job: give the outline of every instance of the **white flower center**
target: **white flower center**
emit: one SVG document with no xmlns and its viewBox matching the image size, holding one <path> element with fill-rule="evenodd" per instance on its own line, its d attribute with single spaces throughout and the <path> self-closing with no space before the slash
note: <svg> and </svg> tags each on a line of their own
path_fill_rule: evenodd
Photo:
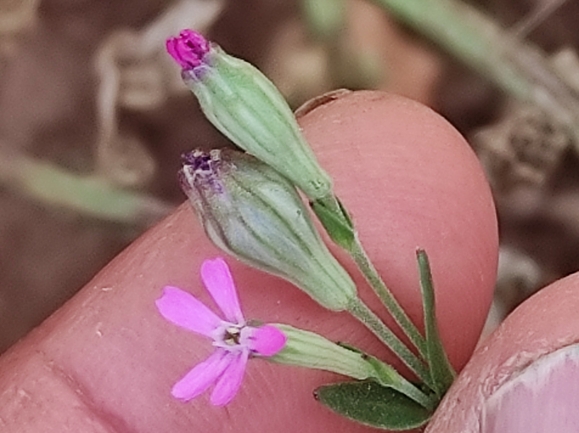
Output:
<svg viewBox="0 0 579 433">
<path fill-rule="evenodd" d="M 236 324 L 223 321 L 214 331 L 212 334 L 213 341 L 213 345 L 231 352 L 243 351 L 244 350 L 249 350 L 249 339 L 253 333 L 255 328 L 241 324 Z"/>
</svg>

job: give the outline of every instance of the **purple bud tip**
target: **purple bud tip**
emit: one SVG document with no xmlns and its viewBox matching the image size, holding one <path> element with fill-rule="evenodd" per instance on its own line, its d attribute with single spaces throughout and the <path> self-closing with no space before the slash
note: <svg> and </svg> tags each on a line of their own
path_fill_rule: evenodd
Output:
<svg viewBox="0 0 579 433">
<path fill-rule="evenodd" d="M 203 151 L 199 149 L 193 150 L 195 151 L 185 153 L 181 155 L 181 161 L 183 166 L 191 166 L 191 169 L 195 171 L 199 170 L 204 171 L 210 171 L 211 167 L 210 165 L 212 158 L 210 154 Z"/>
<path fill-rule="evenodd" d="M 185 191 L 203 186 L 208 186 L 216 192 L 221 192 L 222 189 L 218 177 L 218 173 L 220 161 L 220 150 L 214 150 L 207 152 L 198 149 L 191 152 L 185 153 L 181 156 L 182 168 L 180 172 L 180 180 L 182 189 Z"/>
<path fill-rule="evenodd" d="M 185 70 L 190 70 L 195 68 L 203 63 L 203 59 L 210 49 L 210 44 L 202 35 L 192 30 L 187 29 L 180 32 L 179 36 L 170 38 L 166 42 L 166 48 L 168 52 L 179 65 Z"/>
</svg>

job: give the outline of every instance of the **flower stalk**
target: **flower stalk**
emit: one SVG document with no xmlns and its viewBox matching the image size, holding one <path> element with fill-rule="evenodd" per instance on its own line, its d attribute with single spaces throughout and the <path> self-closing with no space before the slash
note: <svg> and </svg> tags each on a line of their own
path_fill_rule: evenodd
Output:
<svg viewBox="0 0 579 433">
<path fill-rule="evenodd" d="M 399 326 L 410 340 L 413 345 L 418 349 L 420 356 L 426 359 L 427 354 L 426 341 L 418 329 L 414 324 L 388 288 L 367 255 L 362 245 L 356 236 L 356 241 L 353 245 L 351 250 L 348 251 L 375 292 Z"/>
<path fill-rule="evenodd" d="M 397 337 L 369 307 L 358 298 L 350 304 L 348 311 L 361 322 L 385 344 L 389 349 L 393 351 L 408 368 L 425 384 L 431 389 L 435 389 L 429 370 L 421 360 L 405 346 L 403 342 Z"/>
<path fill-rule="evenodd" d="M 347 210 L 335 195 L 329 195 L 312 203 L 312 208 L 333 241 L 346 250 L 355 262 L 373 290 L 411 342 L 418 350 L 421 357 L 425 360 L 427 355 L 426 346 L 426 341 L 382 279 L 366 253 L 363 247 Z"/>
</svg>

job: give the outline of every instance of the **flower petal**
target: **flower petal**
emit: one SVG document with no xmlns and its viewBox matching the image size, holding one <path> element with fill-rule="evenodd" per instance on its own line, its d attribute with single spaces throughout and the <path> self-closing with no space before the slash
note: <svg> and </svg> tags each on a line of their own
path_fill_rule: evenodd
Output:
<svg viewBox="0 0 579 433">
<path fill-rule="evenodd" d="M 231 360 L 225 350 L 217 349 L 211 356 L 204 361 L 198 364 L 173 386 L 171 393 L 173 397 L 183 401 L 188 401 L 200 395 L 213 383 L 220 377 L 230 364 Z"/>
<path fill-rule="evenodd" d="M 181 67 L 186 70 L 193 69 L 203 63 L 203 59 L 210 49 L 210 44 L 202 35 L 194 31 L 186 29 L 181 32 L 179 36 L 170 38 L 166 41 L 166 47 L 168 52 Z"/>
<path fill-rule="evenodd" d="M 188 330 L 210 337 L 213 330 L 217 328 L 222 320 L 204 305 L 204 304 L 189 293 L 175 287 L 167 286 L 163 289 L 163 295 L 156 302 L 156 306 L 163 317 L 169 321 Z"/>
<path fill-rule="evenodd" d="M 210 398 L 211 403 L 216 406 L 223 406 L 229 403 L 236 395 L 241 385 L 249 355 L 248 349 L 237 353 L 232 352 L 228 354 L 230 360 L 226 369 L 218 380 Z"/>
<path fill-rule="evenodd" d="M 216 303 L 222 311 L 226 319 L 232 323 L 241 324 L 245 323 L 241 310 L 237 294 L 235 285 L 227 264 L 222 258 L 219 257 L 213 260 L 208 260 L 204 261 L 201 267 L 201 277 L 207 289 Z"/>
<path fill-rule="evenodd" d="M 249 338 L 247 344 L 250 350 L 262 356 L 272 356 L 282 350 L 286 343 L 287 339 L 286 335 L 276 327 L 271 325 L 266 325 L 255 329 Z"/>
</svg>

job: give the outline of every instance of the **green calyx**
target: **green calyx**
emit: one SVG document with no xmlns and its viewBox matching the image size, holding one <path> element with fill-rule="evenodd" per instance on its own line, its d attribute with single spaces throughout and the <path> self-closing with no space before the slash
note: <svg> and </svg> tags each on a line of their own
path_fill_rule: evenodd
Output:
<svg viewBox="0 0 579 433">
<path fill-rule="evenodd" d="M 270 80 L 249 63 L 229 55 L 214 45 L 206 56 L 208 67 L 195 73 L 184 71 L 183 78 L 190 89 L 197 97 L 204 113 L 214 126 L 218 129 L 239 147 L 269 165 L 289 179 L 297 186 L 312 200 L 323 197 L 330 193 L 332 186 L 330 177 L 320 166 L 301 133 L 292 111 L 283 97 Z"/>
<path fill-rule="evenodd" d="M 187 156 L 181 174 L 183 188 L 197 212 L 208 236 L 216 245 L 237 258 L 257 268 L 282 277 L 298 286 L 324 307 L 337 311 L 345 310 L 357 296 L 354 282 L 325 246 L 312 223 L 307 209 L 293 185 L 275 170 L 251 156 L 235 151 L 213 151 L 209 154 L 193 153 Z"/>
</svg>

